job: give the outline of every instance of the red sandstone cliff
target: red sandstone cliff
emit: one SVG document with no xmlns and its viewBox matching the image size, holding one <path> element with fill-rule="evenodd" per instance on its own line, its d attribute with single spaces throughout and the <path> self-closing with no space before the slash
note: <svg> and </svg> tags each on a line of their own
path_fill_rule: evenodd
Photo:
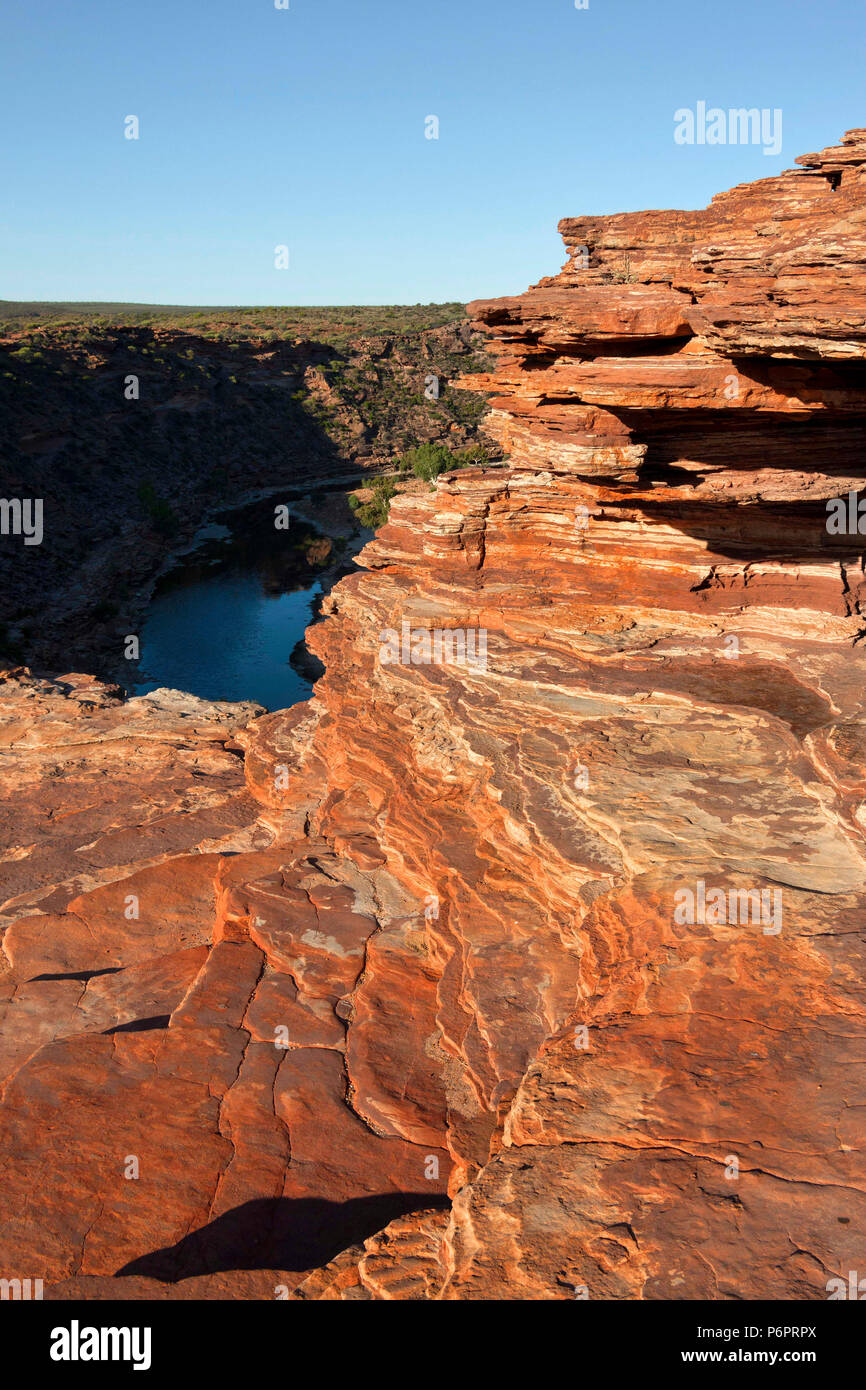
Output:
<svg viewBox="0 0 866 1390">
<path fill-rule="evenodd" d="M 0 1115 L 3 1268 L 52 1282 L 51 1296 L 273 1295 L 278 1284 L 298 1298 L 827 1298 L 827 1280 L 858 1266 L 864 1217 L 866 800 L 861 538 L 828 532 L 826 501 L 866 487 L 866 132 L 857 130 L 795 171 L 720 195 L 707 210 L 565 220 L 566 269 L 520 297 L 471 306 L 496 340 L 498 372 L 476 386 L 494 392 L 493 427 L 511 455 L 506 468 L 443 477 L 428 495 L 401 498 L 363 558 L 368 568 L 335 588 L 309 641 L 327 667 L 310 703 L 248 722 L 231 709 L 154 697 L 121 705 L 102 689 L 13 678 L 2 688 L 13 886 L 4 893 L 4 1077 Z M 487 632 L 486 660 L 460 666 L 381 661 L 381 632 L 403 626 Z M 732 909 L 683 920 L 681 894 L 716 891 Z M 759 920 L 729 920 L 742 889 L 773 907 Z"/>
</svg>

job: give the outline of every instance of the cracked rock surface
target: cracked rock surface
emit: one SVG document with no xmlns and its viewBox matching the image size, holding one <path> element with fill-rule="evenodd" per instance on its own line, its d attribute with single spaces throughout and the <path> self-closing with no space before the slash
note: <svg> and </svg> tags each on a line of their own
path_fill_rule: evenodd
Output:
<svg viewBox="0 0 866 1390">
<path fill-rule="evenodd" d="M 795 170 L 718 196 L 707 210 L 565 220 L 566 268 L 522 296 L 470 306 L 497 351 L 497 372 L 470 384 L 494 395 L 491 425 L 509 455 L 506 467 L 445 475 L 429 493 L 399 497 L 356 572 L 333 590 L 307 640 L 327 668 L 311 702 L 273 715 L 162 692 L 126 703 L 81 675 L 44 682 L 18 671 L 0 685 L 4 840 L 0 1251 L 4 1270 L 47 1280 L 46 1297 L 378 1299 L 825 1299 L 827 1280 L 859 1267 L 866 1216 L 866 961 L 866 741 L 862 538 L 827 530 L 827 501 L 866 489 L 866 131 L 854 131 Z M 383 632 L 485 631 L 486 658 L 466 663 L 382 661 Z"/>
</svg>

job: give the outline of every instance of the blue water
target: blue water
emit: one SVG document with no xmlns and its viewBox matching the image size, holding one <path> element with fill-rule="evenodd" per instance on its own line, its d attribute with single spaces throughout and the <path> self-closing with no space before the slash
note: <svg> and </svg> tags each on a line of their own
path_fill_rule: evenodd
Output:
<svg viewBox="0 0 866 1390">
<path fill-rule="evenodd" d="M 233 701 L 253 700 L 271 709 L 281 709 L 308 698 L 313 685 L 289 665 L 290 654 L 311 621 L 311 604 L 322 589 L 318 582 L 307 588 L 275 596 L 264 593 L 257 574 L 226 574 L 213 576 L 172 589 L 154 599 L 142 635 L 140 669 L 144 678 L 134 685 L 136 695 L 164 686 L 189 692 L 204 698 Z"/>
<path fill-rule="evenodd" d="M 308 563 L 302 542 L 314 540 L 316 532 L 293 518 L 289 532 L 275 532 L 272 503 L 255 504 L 225 519 L 228 525 L 209 528 L 208 538 L 176 566 L 157 587 L 142 630 L 138 677 L 129 689 L 137 695 L 162 687 L 177 689 L 208 699 L 234 701 L 253 700 L 273 711 L 309 698 L 313 681 L 289 662 L 311 621 L 313 605 L 323 588 L 315 573 L 323 566 Z"/>
</svg>

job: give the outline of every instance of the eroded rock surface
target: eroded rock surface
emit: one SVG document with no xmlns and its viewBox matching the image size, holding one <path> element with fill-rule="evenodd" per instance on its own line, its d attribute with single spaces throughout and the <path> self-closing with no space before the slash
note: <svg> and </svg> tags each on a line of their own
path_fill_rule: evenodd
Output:
<svg viewBox="0 0 866 1390">
<path fill-rule="evenodd" d="M 334 589 L 307 641 L 327 666 L 312 702 L 270 716 L 158 695 L 124 704 L 78 677 L 50 684 L 18 674 L 2 688 L 11 884 L 5 891 L 2 1269 L 47 1280 L 49 1297 L 292 1297 L 300 1299 L 827 1298 L 827 1280 L 862 1266 L 864 1225 L 866 806 L 862 538 L 828 531 L 827 501 L 866 489 L 865 131 L 791 172 L 722 194 L 706 211 L 566 220 L 567 267 L 523 296 L 471 306 L 496 341 L 493 426 L 510 455 L 507 469 L 453 473 L 424 495 L 398 498 L 358 572 Z M 473 661 L 424 660 L 434 630 L 462 631 Z"/>
</svg>

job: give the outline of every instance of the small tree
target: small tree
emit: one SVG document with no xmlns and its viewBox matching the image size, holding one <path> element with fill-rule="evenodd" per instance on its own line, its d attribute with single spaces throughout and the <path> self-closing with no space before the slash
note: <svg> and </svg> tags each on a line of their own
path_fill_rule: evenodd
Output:
<svg viewBox="0 0 866 1390">
<path fill-rule="evenodd" d="M 411 471 L 418 477 L 428 482 L 454 466 L 453 456 L 447 446 L 427 442 L 405 452 L 397 463 L 401 472 Z"/>
<path fill-rule="evenodd" d="M 379 477 L 374 479 L 371 486 L 372 497 L 364 503 L 353 494 L 349 500 L 351 507 L 362 526 L 376 530 L 388 520 L 390 501 L 397 491 L 396 484 L 390 479 Z"/>
</svg>

